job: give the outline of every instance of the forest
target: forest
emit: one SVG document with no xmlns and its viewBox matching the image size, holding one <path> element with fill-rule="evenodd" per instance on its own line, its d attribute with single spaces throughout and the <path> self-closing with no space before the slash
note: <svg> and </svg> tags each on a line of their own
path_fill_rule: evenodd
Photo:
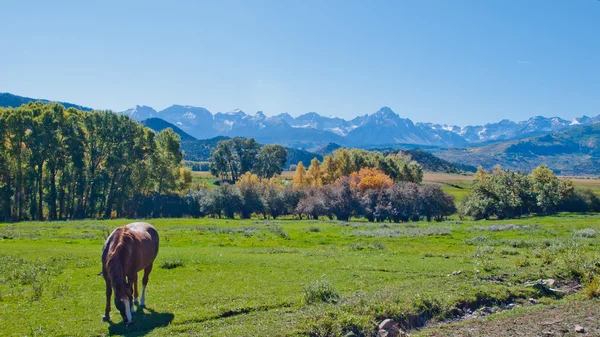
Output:
<svg viewBox="0 0 600 337">
<path fill-rule="evenodd" d="M 176 194 L 187 189 L 191 181 L 191 173 L 182 166 L 183 155 L 180 150 L 180 139 L 170 128 L 157 134 L 129 118 L 109 112 L 97 111 L 89 112 L 66 107 L 56 103 L 31 102 L 18 108 L 0 108 L 0 200 L 1 218 L 5 221 L 40 220 L 123 217 L 133 216 L 133 210 L 153 199 Z"/>
</svg>

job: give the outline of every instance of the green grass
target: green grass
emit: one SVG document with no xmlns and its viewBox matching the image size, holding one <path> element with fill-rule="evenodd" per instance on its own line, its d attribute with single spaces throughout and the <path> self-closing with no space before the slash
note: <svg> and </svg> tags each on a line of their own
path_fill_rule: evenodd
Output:
<svg viewBox="0 0 600 337">
<path fill-rule="evenodd" d="M 356 222 L 280 220 L 156 219 L 150 221 L 161 235 L 161 247 L 147 290 L 147 309 L 137 314 L 133 327 L 125 328 L 116 308 L 112 309 L 112 324 L 101 322 L 105 300 L 100 258 L 103 241 L 112 229 L 130 221 L 122 220 L 0 224 L 0 335 L 15 336 L 34 335 L 103 336 L 112 334 L 138 336 L 190 335 L 199 336 L 235 336 L 334 335 L 350 331 L 367 335 L 374 334 L 377 321 L 387 316 L 414 326 L 415 318 L 446 319 L 453 311 L 453 306 L 490 301 L 501 301 L 516 297 L 540 297 L 535 289 L 521 286 L 524 281 L 548 277 L 570 276 L 575 267 L 594 260 L 599 244 L 597 238 L 574 233 L 589 228 L 600 233 L 600 215 L 562 215 L 554 217 L 538 217 L 509 221 L 384 224 Z M 496 283 L 488 280 L 503 274 L 505 282 Z M 516 226 L 492 226 L 511 223 Z"/>
</svg>

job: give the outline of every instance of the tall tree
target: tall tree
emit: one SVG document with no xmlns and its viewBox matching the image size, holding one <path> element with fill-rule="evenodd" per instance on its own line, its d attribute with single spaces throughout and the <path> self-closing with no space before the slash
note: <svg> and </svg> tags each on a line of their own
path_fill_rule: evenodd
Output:
<svg viewBox="0 0 600 337">
<path fill-rule="evenodd" d="M 263 178 L 270 178 L 281 173 L 286 162 L 287 152 L 283 146 L 279 145 L 263 145 L 257 153 L 252 172 Z"/>
<path fill-rule="evenodd" d="M 309 167 L 306 175 L 307 179 L 309 185 L 315 187 L 319 187 L 323 185 L 323 174 L 320 167 L 320 163 L 318 159 L 317 158 L 313 158 Z"/>
<path fill-rule="evenodd" d="M 299 188 L 305 187 L 308 186 L 308 182 L 306 174 L 306 171 L 302 162 L 299 162 L 296 169 L 293 179 L 293 186 Z"/>
</svg>

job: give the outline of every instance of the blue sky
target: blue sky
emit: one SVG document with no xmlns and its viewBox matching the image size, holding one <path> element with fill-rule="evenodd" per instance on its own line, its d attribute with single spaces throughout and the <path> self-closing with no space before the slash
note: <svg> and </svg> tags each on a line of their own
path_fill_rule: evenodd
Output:
<svg viewBox="0 0 600 337">
<path fill-rule="evenodd" d="M 499 0 L 287 1 L 30 1 L 3 0 L 1 4 L 0 37 L 0 91 L 35 97 L 66 101 L 97 108 L 120 111 L 138 104 L 149 105 L 159 110 L 173 104 L 201 105 L 213 112 L 241 109 L 250 113 L 260 110 L 271 116 L 285 111 L 296 116 L 310 111 L 347 118 L 375 111 L 382 106 L 388 106 L 401 115 L 415 120 L 464 125 L 497 121 L 504 118 L 520 120 L 536 115 L 571 117 L 600 114 L 600 0 Z"/>
</svg>

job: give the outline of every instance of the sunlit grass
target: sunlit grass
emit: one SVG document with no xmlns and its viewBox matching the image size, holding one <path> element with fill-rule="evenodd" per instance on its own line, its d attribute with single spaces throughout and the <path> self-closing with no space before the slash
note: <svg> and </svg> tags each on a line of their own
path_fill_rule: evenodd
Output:
<svg viewBox="0 0 600 337">
<path fill-rule="evenodd" d="M 568 274 L 567 264 L 575 264 L 576 257 L 597 254 L 597 240 L 590 233 L 600 231 L 600 215 L 561 215 L 553 217 L 534 217 L 502 222 L 486 221 L 475 222 L 454 220 L 443 223 L 415 223 L 399 224 L 358 222 L 279 220 L 159 219 L 149 220 L 161 234 L 161 247 L 147 290 L 147 310 L 137 315 L 133 327 L 125 328 L 116 310 L 112 311 L 113 325 L 101 322 L 104 304 L 104 280 L 97 274 L 101 271 L 100 256 L 104 238 L 114 227 L 130 222 L 125 220 L 0 224 L 0 309 L 1 335 L 42 335 L 99 336 L 113 334 L 147 335 L 255 336 L 303 335 L 316 330 L 330 318 L 342 332 L 354 323 L 356 329 L 374 329 L 376 320 L 383 317 L 432 310 L 430 304 L 434 302 L 441 318 L 445 315 L 443 309 L 455 302 L 476 300 L 484 294 L 490 298 L 503 298 L 507 296 L 542 296 L 519 285 L 522 281 Z M 510 275 L 509 282 L 500 285 L 485 280 L 495 275 Z M 567 254 L 568 247 L 576 247 L 577 253 Z M 424 302 L 412 301 L 421 295 Z"/>
</svg>

